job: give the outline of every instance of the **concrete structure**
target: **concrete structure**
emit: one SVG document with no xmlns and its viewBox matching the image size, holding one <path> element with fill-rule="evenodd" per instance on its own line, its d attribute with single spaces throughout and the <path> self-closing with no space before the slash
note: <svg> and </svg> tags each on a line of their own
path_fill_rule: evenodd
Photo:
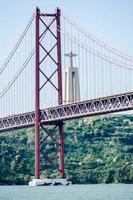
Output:
<svg viewBox="0 0 133 200">
<path fill-rule="evenodd" d="M 46 185 L 53 185 L 51 186 L 58 185 L 65 185 L 63 186 L 67 185 L 71 185 L 72 184 L 71 181 L 70 181 L 66 179 L 31 179 L 33 180 L 29 182 L 29 186 L 46 186 L 44 185 L 48 186 Z"/>
<path fill-rule="evenodd" d="M 77 67 L 73 67 L 73 57 L 76 57 L 77 55 L 78 54 L 73 54 L 72 51 L 69 53 L 64 55 L 70 58 L 70 66 L 65 69 L 65 75 L 64 92 L 64 104 L 71 103 L 71 102 L 80 101 L 80 89 L 79 78 L 78 69 Z"/>
</svg>

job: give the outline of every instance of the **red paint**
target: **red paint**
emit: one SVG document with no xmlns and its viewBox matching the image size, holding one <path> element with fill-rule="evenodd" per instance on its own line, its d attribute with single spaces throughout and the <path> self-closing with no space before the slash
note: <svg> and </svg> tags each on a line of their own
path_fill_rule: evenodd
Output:
<svg viewBox="0 0 133 200">
<path fill-rule="evenodd" d="M 60 178 L 64 178 L 65 177 L 64 162 L 64 141 L 63 126 L 63 122 L 59 124 L 59 137 L 58 141 L 59 145 L 59 172 Z"/>
<path fill-rule="evenodd" d="M 56 18 L 57 28 L 56 26 L 57 32 L 57 55 L 58 71 L 58 105 L 62 104 L 62 77 L 61 62 L 61 36 L 60 29 L 61 31 L 60 22 L 60 11 L 58 7 L 57 9 L 57 14 Z"/>
<path fill-rule="evenodd" d="M 39 170 L 40 172 L 39 162 L 40 158 L 39 143 L 39 126 L 40 122 L 39 115 L 39 19 L 40 11 L 37 7 L 36 9 L 35 22 L 35 178 L 39 178 L 40 175 Z"/>
<path fill-rule="evenodd" d="M 56 26 L 57 32 L 57 55 L 58 71 L 58 105 L 62 104 L 62 77 L 61 60 L 61 34 L 60 29 L 61 31 L 60 22 L 60 10 L 61 9 L 57 8 L 57 13 L 56 20 L 57 28 Z M 63 127 L 63 122 L 62 122 L 60 123 L 59 124 L 58 132 L 59 136 L 59 140 L 58 138 L 59 146 L 59 174 L 61 178 L 64 178 L 65 174 L 64 169 L 64 144 Z"/>
</svg>

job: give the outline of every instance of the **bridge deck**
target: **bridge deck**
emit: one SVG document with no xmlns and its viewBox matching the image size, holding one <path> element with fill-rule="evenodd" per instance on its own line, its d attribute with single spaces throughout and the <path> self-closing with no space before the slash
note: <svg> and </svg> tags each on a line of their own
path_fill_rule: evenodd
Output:
<svg viewBox="0 0 133 200">
<path fill-rule="evenodd" d="M 53 124 L 57 123 L 62 120 L 66 120 L 83 117 L 89 116 L 100 115 L 108 113 L 118 112 L 121 111 L 132 110 L 133 108 L 133 91 L 132 93 L 128 93 L 111 96 L 95 99 L 77 102 L 69 104 L 57 106 L 58 107 L 53 107 L 41 110 L 40 113 L 40 117 L 41 123 L 50 124 L 54 123 Z M 32 112 L 25 113 L 14 115 L 9 116 L 2 118 L 0 118 L 0 132 L 8 131 L 14 129 L 28 127 L 34 126 L 35 115 L 34 111 Z"/>
</svg>

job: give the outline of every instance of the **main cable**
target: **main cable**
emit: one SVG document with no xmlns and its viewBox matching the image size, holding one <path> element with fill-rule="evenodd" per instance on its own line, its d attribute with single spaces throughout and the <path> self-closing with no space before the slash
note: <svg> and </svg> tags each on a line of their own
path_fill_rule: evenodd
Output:
<svg viewBox="0 0 133 200">
<path fill-rule="evenodd" d="M 7 66 L 10 61 L 17 50 L 22 41 L 29 29 L 34 19 L 35 15 L 33 14 L 28 23 L 26 27 L 18 40 L 11 52 L 4 63 L 0 69 L 0 75 L 2 73 Z"/>
<path fill-rule="evenodd" d="M 64 16 L 66 15 L 61 14 L 63 18 L 69 22 L 71 24 L 79 31 L 91 40 L 93 41 L 107 50 L 111 51 L 111 52 L 120 57 L 130 62 L 133 62 L 133 57 L 128 55 L 127 55 L 121 51 L 117 50 L 117 49 L 110 46 L 104 42 L 100 40 L 94 36 L 90 33 L 89 33 L 82 28 L 84 27 L 79 26 L 77 23 L 73 22 L 71 22 L 73 21 L 69 19 L 71 18 Z"/>
<path fill-rule="evenodd" d="M 2 91 L 0 94 L 0 99 L 4 96 L 11 87 L 15 82 L 23 71 L 31 59 L 35 52 L 35 49 L 33 49 L 26 60 L 18 71 L 11 80 Z"/>
<path fill-rule="evenodd" d="M 11 80 L 5 87 L 0 94 L 0 99 L 4 96 L 11 87 L 15 82 L 23 71 L 33 56 L 35 52 L 35 48 L 32 49 L 32 50 L 25 61 L 14 76 Z M 47 32 L 47 30 L 42 37 L 40 41 L 42 41 L 44 38 Z M 50 25 L 50 22 L 49 23 Z"/>
<path fill-rule="evenodd" d="M 58 28 L 58 32 L 59 30 L 64 36 L 65 37 L 76 44 L 77 45 L 83 49 L 88 51 L 88 52 L 101 59 L 105 61 L 109 62 L 109 63 L 119 67 L 133 71 L 133 65 L 129 65 L 132 67 L 126 67 L 120 64 L 121 63 L 116 63 L 119 61 L 112 59 L 114 58 L 111 58 L 111 60 L 105 55 L 100 55 L 100 52 L 98 52 L 91 48 L 86 46 L 85 44 L 78 41 L 72 38 L 70 34 L 66 33 L 65 33 Z M 126 63 L 122 63 L 125 64 L 126 66 Z M 118 61 L 116 62 L 114 61 Z M 103 57 L 104 56 L 106 57 Z"/>
</svg>

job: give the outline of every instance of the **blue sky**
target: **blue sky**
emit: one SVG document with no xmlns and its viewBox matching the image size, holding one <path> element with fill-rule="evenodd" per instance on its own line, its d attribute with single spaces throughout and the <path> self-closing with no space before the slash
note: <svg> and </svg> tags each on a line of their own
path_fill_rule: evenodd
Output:
<svg viewBox="0 0 133 200">
<path fill-rule="evenodd" d="M 4 61 L 6 57 L 7 57 L 19 36 L 24 29 L 36 6 L 40 7 L 41 10 L 45 12 L 53 12 L 57 6 L 61 8 L 64 13 L 97 37 L 106 42 L 112 46 L 117 48 L 123 51 L 128 54 L 133 56 L 133 1 L 131 0 L 71 0 L 5 0 L 1 1 L 0 24 L 0 53 L 1 57 L 0 62 L 0 66 Z"/>
</svg>

